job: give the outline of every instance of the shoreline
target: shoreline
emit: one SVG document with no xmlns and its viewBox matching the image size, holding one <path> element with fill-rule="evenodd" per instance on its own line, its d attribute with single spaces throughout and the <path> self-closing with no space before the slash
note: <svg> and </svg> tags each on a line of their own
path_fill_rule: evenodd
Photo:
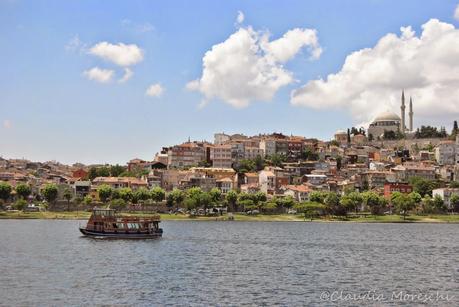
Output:
<svg viewBox="0 0 459 307">
<path fill-rule="evenodd" d="M 241 214 L 234 214 L 234 221 L 265 222 L 302 222 L 345 223 L 427 223 L 436 224 L 440 223 L 451 224 L 459 224 L 459 215 L 408 215 L 405 221 L 400 215 L 386 215 L 361 217 L 348 217 L 342 218 L 334 217 L 314 218 L 313 220 L 307 219 L 300 215 L 281 214 L 265 215 L 260 214 L 253 216 Z M 52 212 L 48 211 L 42 212 L 18 212 L 4 211 L 0 213 L 0 220 L 7 219 L 22 219 L 20 220 L 37 219 L 66 220 L 86 220 L 90 217 L 90 212 L 79 211 L 61 212 Z M 186 215 L 164 214 L 160 214 L 162 221 L 230 221 L 227 216 L 189 217 Z M 142 217 L 151 215 L 153 213 L 124 213 L 121 215 Z"/>
</svg>

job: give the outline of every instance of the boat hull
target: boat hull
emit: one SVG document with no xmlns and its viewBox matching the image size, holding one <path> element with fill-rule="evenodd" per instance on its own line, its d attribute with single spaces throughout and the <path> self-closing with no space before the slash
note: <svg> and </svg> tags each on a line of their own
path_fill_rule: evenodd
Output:
<svg viewBox="0 0 459 307">
<path fill-rule="evenodd" d="M 162 237 L 162 229 L 156 232 L 152 233 L 114 233 L 102 232 L 90 230 L 88 230 L 84 228 L 79 228 L 80 232 L 84 235 L 89 237 L 98 238 L 103 238 L 124 239 L 150 239 Z"/>
</svg>

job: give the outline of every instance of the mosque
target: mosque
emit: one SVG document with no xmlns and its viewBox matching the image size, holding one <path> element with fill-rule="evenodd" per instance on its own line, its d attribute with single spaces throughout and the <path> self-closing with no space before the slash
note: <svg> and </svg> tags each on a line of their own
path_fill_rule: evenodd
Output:
<svg viewBox="0 0 459 307">
<path fill-rule="evenodd" d="M 412 99 L 410 96 L 409 109 L 409 127 L 406 126 L 405 115 L 405 98 L 404 91 L 402 91 L 401 102 L 401 117 L 394 113 L 389 111 L 381 113 L 377 116 L 369 126 L 367 135 L 370 136 L 371 135 L 375 138 L 382 137 L 385 131 L 392 131 L 396 132 L 398 131 L 402 132 L 406 134 L 413 132 L 413 108 Z"/>
</svg>

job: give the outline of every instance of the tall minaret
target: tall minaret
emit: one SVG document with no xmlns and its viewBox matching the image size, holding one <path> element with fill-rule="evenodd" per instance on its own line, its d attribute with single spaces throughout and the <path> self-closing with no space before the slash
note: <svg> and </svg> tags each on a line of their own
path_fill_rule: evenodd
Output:
<svg viewBox="0 0 459 307">
<path fill-rule="evenodd" d="M 401 133 L 405 133 L 405 101 L 404 90 L 402 91 L 401 102 L 401 124 L 400 131 Z"/>
<path fill-rule="evenodd" d="M 409 129 L 411 133 L 413 130 L 413 108 L 412 99 L 410 96 L 409 111 Z"/>
</svg>

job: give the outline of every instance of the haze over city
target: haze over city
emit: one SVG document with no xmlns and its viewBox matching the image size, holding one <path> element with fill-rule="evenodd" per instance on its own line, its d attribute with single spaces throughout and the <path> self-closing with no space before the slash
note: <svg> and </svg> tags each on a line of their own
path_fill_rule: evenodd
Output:
<svg viewBox="0 0 459 307">
<path fill-rule="evenodd" d="M 66 163 L 124 163 L 134 157 L 150 159 L 162 148 L 191 139 L 212 141 L 214 132 L 254 134 L 277 132 L 329 140 L 336 130 L 368 124 L 378 114 L 384 111 L 399 112 L 401 90 L 413 97 L 415 111 L 414 128 L 422 124 L 451 127 L 459 112 L 458 46 L 459 41 L 457 1 L 422 1 L 354 1 L 351 5 L 342 1 L 313 2 L 291 1 L 280 7 L 271 1 L 256 2 L 234 1 L 224 3 L 175 1 L 171 2 L 132 1 L 119 3 L 86 1 L 60 2 L 0 1 L 0 40 L 2 55 L 0 62 L 3 69 L 0 80 L 0 155 L 6 158 L 25 158 L 38 161 L 57 160 Z"/>
</svg>

